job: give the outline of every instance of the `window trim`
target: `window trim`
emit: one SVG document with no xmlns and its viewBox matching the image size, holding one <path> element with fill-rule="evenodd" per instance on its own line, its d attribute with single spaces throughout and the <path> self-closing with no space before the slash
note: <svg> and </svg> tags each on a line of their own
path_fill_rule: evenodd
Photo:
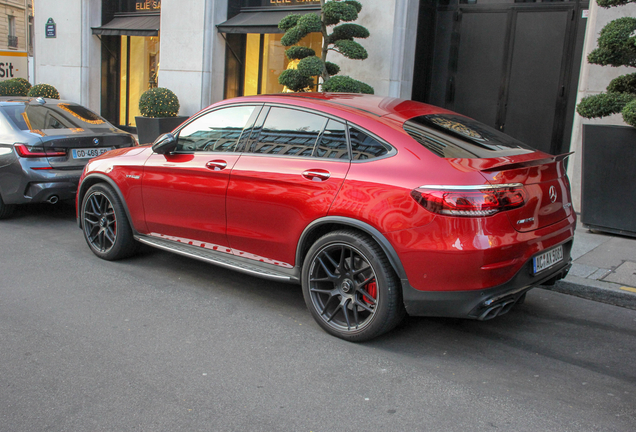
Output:
<svg viewBox="0 0 636 432">
<path fill-rule="evenodd" d="M 173 134 L 177 143 L 178 143 L 180 132 L 186 127 L 204 116 L 208 115 L 220 110 L 244 106 L 250 107 L 254 107 L 254 111 L 257 115 L 256 120 L 263 108 L 263 103 L 249 103 L 241 103 L 219 106 L 212 109 L 202 111 L 189 119 L 177 128 L 177 130 Z M 176 150 L 170 153 L 173 154 L 177 154 L 181 155 L 188 154 L 228 154 L 237 153 L 238 148 L 241 146 L 243 137 L 248 130 L 251 132 L 254 125 L 245 125 L 238 139 L 234 150 L 230 151 L 198 151 L 194 150 L 190 151 L 180 151 Z M 251 119 L 251 115 L 248 123 Z"/>
<path fill-rule="evenodd" d="M 336 159 L 315 157 L 314 155 L 316 148 L 315 146 L 311 156 L 299 156 L 291 155 L 269 154 L 255 153 L 245 152 L 243 148 L 240 154 L 248 154 L 253 156 L 274 157 L 300 158 L 309 159 L 327 160 L 354 163 L 365 163 L 395 156 L 397 153 L 397 149 L 386 141 L 367 129 L 340 117 L 331 114 L 318 111 L 314 109 L 281 103 L 272 103 L 264 102 L 263 109 L 269 109 L 274 107 L 290 109 L 300 111 L 334 120 L 344 124 L 345 126 L 346 135 L 349 157 L 348 159 Z M 354 127 L 379 142 L 388 149 L 387 154 L 377 157 L 369 159 L 356 160 L 352 159 L 353 154 L 349 132 L 349 127 Z M 269 114 L 269 110 L 264 120 L 265 123 Z M 318 139 L 322 136 L 323 129 Z M 253 125 L 252 128 L 257 125 Z"/>
</svg>

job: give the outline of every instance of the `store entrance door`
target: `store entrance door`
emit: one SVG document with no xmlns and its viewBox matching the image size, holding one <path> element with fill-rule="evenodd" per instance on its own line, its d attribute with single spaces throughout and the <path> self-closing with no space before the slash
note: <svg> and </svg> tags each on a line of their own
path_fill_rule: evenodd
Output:
<svg viewBox="0 0 636 432">
<path fill-rule="evenodd" d="M 566 152 L 570 140 L 585 24 L 577 2 L 557 4 L 535 3 L 491 4 L 477 5 L 461 4 L 451 15 L 448 7 L 438 10 L 437 28 L 435 32 L 435 45 L 432 51 L 433 65 L 430 77 L 430 89 L 422 100 L 443 106 L 486 123 L 540 150 L 554 154 Z M 447 55 L 440 55 L 445 47 Z"/>
</svg>

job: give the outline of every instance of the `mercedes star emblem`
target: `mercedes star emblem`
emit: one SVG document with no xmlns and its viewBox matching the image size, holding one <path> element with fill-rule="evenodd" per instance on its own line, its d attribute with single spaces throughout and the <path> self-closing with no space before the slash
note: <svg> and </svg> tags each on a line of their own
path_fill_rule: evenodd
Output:
<svg viewBox="0 0 636 432">
<path fill-rule="evenodd" d="M 556 201 L 557 197 L 557 192 L 555 187 L 553 186 L 552 185 L 549 189 L 549 194 L 550 200 L 553 204 Z"/>
</svg>

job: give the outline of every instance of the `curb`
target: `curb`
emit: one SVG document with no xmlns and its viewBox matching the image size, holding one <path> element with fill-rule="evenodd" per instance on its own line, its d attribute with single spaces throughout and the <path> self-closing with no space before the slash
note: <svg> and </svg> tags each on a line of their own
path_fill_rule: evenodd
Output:
<svg viewBox="0 0 636 432">
<path fill-rule="evenodd" d="M 632 292 L 623 288 L 635 289 L 630 287 L 626 287 L 619 284 L 589 279 L 569 275 L 564 279 L 560 280 L 553 286 L 537 286 L 540 288 L 565 294 L 572 295 L 586 299 L 626 308 L 636 310 L 636 292 Z"/>
</svg>

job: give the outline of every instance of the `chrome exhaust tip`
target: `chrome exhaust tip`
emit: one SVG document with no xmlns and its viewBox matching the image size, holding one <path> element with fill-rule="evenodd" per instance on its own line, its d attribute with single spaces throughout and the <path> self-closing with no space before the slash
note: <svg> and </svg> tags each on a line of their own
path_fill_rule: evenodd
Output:
<svg viewBox="0 0 636 432">
<path fill-rule="evenodd" d="M 58 203 L 59 199 L 59 197 L 57 195 L 53 195 L 47 199 L 47 202 L 51 204 L 55 204 Z"/>
</svg>

